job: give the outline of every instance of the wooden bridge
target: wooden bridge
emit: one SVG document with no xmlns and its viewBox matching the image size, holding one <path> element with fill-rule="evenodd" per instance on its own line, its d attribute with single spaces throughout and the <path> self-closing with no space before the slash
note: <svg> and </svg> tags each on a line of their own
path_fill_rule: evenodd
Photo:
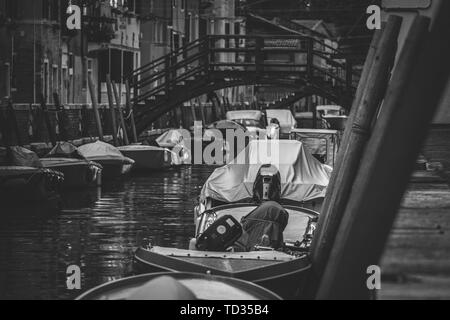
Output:
<svg viewBox="0 0 450 320">
<path fill-rule="evenodd" d="M 317 39 L 301 35 L 287 36 L 277 36 L 211 35 L 192 42 L 134 71 L 127 79 L 133 91 L 133 103 L 136 117 L 138 133 L 142 132 L 160 117 L 194 98 L 225 88 L 249 85 L 265 85 L 291 88 L 297 100 L 314 94 L 349 108 L 360 76 L 354 72 L 351 64 L 340 60 L 341 56 L 338 50 Z"/>
</svg>

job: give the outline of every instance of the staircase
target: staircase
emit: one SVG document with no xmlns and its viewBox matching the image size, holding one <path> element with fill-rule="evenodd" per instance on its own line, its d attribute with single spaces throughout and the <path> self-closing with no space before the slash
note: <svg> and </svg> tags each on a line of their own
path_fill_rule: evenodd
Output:
<svg viewBox="0 0 450 320">
<path fill-rule="evenodd" d="M 274 36 L 212 35 L 194 41 L 134 71 L 127 79 L 133 91 L 132 102 L 135 110 L 138 134 L 142 132 L 161 116 L 194 98 L 228 87 L 259 84 L 291 87 L 293 92 L 301 92 L 320 95 L 343 106 L 350 106 L 358 76 L 352 70 L 352 65 L 338 62 L 333 57 L 338 53 L 334 48 L 326 47 L 324 43 L 314 38 L 300 35 L 288 36 Z"/>
</svg>

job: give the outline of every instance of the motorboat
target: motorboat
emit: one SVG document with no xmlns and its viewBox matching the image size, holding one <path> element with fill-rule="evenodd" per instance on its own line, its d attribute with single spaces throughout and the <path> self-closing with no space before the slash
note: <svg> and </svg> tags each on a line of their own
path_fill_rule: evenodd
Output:
<svg viewBox="0 0 450 320">
<path fill-rule="evenodd" d="M 44 168 L 56 170 L 63 173 L 65 178 L 63 188 L 82 188 L 100 186 L 101 184 L 102 166 L 95 162 L 87 160 L 75 146 L 68 142 L 58 142 L 57 144 L 47 155 L 40 159 L 41 163 Z"/>
<path fill-rule="evenodd" d="M 138 170 L 154 170 L 166 168 L 177 165 L 181 165 L 181 159 L 175 153 L 168 149 L 160 147 L 145 145 L 137 144 L 135 145 L 131 145 L 118 147 L 118 150 L 125 156 L 135 161 L 133 169 Z"/>
<path fill-rule="evenodd" d="M 78 148 L 79 152 L 88 160 L 98 163 L 102 166 L 102 178 L 107 179 L 117 178 L 127 174 L 130 172 L 135 162 L 134 160 L 127 157 L 122 154 L 119 149 L 107 143 L 101 141 L 97 141 L 97 142 L 86 144 Z"/>
<path fill-rule="evenodd" d="M 135 253 L 134 264 L 137 273 L 166 271 L 207 273 L 241 279 L 255 283 L 264 287 L 287 299 L 299 297 L 306 272 L 310 268 L 309 251 L 319 213 L 311 209 L 319 210 L 328 185 L 332 170 L 329 166 L 322 164 L 306 151 L 301 142 L 288 140 L 260 140 L 250 142 L 247 148 L 237 156 L 233 162 L 215 170 L 204 185 L 199 198 L 201 203 L 194 209 L 195 236 L 188 249 L 168 248 L 156 246 L 149 240 L 145 240 Z M 270 247 L 258 245 L 244 251 L 231 249 L 211 250 L 198 245 L 206 234 L 211 239 L 222 239 L 231 230 L 242 228 L 245 220 L 261 206 L 253 201 L 252 189 L 254 184 L 260 177 L 262 168 L 267 166 L 275 170 L 271 176 L 279 175 L 281 190 L 279 202 L 290 217 L 283 232 L 283 244 L 276 250 Z"/>
<path fill-rule="evenodd" d="M 231 297 L 235 300 L 253 301 L 258 300 L 282 300 L 279 296 L 259 286 L 242 280 L 211 275 L 190 273 L 154 273 L 124 278 L 110 282 L 97 287 L 86 292 L 77 298 L 77 300 L 173 300 L 227 300 Z M 199 314 L 194 309 L 186 309 L 184 314 Z M 178 312 L 183 315 L 183 309 Z"/>
</svg>

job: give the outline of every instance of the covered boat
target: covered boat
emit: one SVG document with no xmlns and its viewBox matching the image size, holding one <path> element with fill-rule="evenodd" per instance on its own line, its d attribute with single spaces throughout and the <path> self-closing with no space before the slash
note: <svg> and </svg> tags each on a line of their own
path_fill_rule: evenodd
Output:
<svg viewBox="0 0 450 320">
<path fill-rule="evenodd" d="M 101 185 L 101 177 L 102 169 L 101 165 L 92 161 L 88 161 L 74 145 L 68 142 L 59 142 L 47 155 L 40 160 L 44 168 L 53 169 L 62 172 L 65 178 L 64 183 L 64 188 L 82 188 L 92 186 L 97 186 Z"/>
<path fill-rule="evenodd" d="M 64 175 L 57 171 L 43 168 L 38 156 L 33 152 L 25 148 L 16 146 L 17 147 L 1 148 L 0 153 L 0 201 L 5 205 L 17 207 L 40 204 L 51 205 L 57 206 L 59 201 L 59 192 L 64 180 Z"/>
<path fill-rule="evenodd" d="M 254 140 L 229 164 L 215 170 L 203 186 L 200 198 L 201 202 L 208 208 L 214 207 L 218 204 L 222 204 L 251 201 L 253 196 L 252 191 L 253 185 L 261 165 L 266 164 L 274 165 L 279 170 L 281 178 L 281 199 L 286 203 L 305 204 L 312 201 L 322 199 L 325 195 L 331 174 L 332 168 L 321 163 L 310 154 L 301 142 L 288 140 Z"/>
<path fill-rule="evenodd" d="M 116 178 L 126 174 L 130 172 L 135 162 L 131 159 L 126 157 L 115 147 L 105 142 L 97 141 L 97 142 L 84 145 L 78 148 L 79 152 L 89 161 L 93 161 L 100 164 L 103 169 L 102 173 L 102 177 L 106 179 Z"/>
<path fill-rule="evenodd" d="M 134 169 L 141 170 L 147 170 L 167 168 L 172 166 L 181 164 L 181 160 L 178 155 L 168 149 L 160 147 L 145 145 L 129 145 L 127 146 L 123 146 L 118 148 L 121 153 L 125 156 L 135 161 Z"/>
<path fill-rule="evenodd" d="M 77 298 L 77 300 L 227 300 L 231 297 L 235 300 L 281 300 L 279 296 L 259 286 L 241 280 L 217 276 L 191 273 L 153 273 L 121 279 L 100 286 L 88 291 Z"/>
<path fill-rule="evenodd" d="M 195 209 L 195 237 L 190 246 L 190 250 L 157 247 L 145 242 L 135 253 L 135 269 L 140 272 L 171 271 L 209 273 L 252 281 L 278 294 L 284 298 L 295 298 L 299 296 L 306 271 L 311 267 L 308 254 L 319 213 L 307 208 L 319 206 L 325 194 L 331 173 L 331 168 L 322 164 L 308 153 L 299 141 L 279 140 L 251 141 L 249 145 L 232 163 L 215 170 L 203 187 L 200 197 L 201 204 Z M 254 214 L 273 204 L 266 202 L 259 206 L 254 202 L 252 192 L 255 182 L 261 179 L 262 168 L 269 165 L 269 174 L 274 167 L 273 176 L 280 180 L 280 204 L 275 204 L 289 217 L 286 221 L 269 223 L 269 231 L 274 225 L 285 224 L 278 238 L 283 243 L 278 247 L 255 245 L 249 249 L 235 251 L 203 249 L 203 245 L 199 245 L 206 237 L 210 239 L 227 239 L 230 230 L 240 229 L 249 226 L 249 222 L 267 222 L 263 218 L 254 218 Z M 261 226 L 256 228 L 262 231 Z"/>
<path fill-rule="evenodd" d="M 293 129 L 297 126 L 297 122 L 293 115 L 291 111 L 287 109 L 286 110 L 282 109 L 274 109 L 272 110 L 266 110 L 267 119 L 269 123 L 274 119 L 277 119 L 279 123 L 280 127 L 280 131 L 281 137 L 287 137 L 288 139 L 288 136 Z"/>
</svg>

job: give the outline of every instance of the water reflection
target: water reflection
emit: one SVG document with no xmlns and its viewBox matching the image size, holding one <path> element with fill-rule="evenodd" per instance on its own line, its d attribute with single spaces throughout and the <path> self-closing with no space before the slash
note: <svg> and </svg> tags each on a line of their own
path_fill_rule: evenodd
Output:
<svg viewBox="0 0 450 320">
<path fill-rule="evenodd" d="M 175 246 L 181 248 L 187 248 L 189 238 L 194 232 L 192 209 L 202 186 L 214 168 L 201 166 L 199 167 L 185 167 L 135 176 L 121 182 L 114 182 L 101 190 L 101 194 L 95 189 L 79 193 L 67 194 L 63 196 L 64 210 L 58 214 L 43 216 L 37 212 L 38 208 L 33 208 L 19 214 L 8 215 L 0 224 L 0 299 L 70 299 L 81 293 L 65 290 L 65 271 L 68 266 L 74 264 L 82 267 L 82 288 L 86 290 L 102 283 L 123 277 L 131 271 L 130 266 L 133 251 L 141 238 L 148 236 L 154 239 L 155 244 L 163 246 Z"/>
</svg>

